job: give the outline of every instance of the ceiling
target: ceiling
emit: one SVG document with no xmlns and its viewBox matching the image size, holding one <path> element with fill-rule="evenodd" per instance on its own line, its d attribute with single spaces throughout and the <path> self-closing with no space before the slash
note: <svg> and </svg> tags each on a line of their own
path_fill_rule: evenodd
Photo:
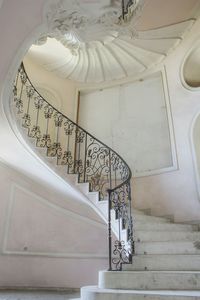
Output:
<svg viewBox="0 0 200 300">
<path fill-rule="evenodd" d="M 117 27 L 112 24 L 113 20 L 110 16 L 102 19 L 102 15 L 100 15 L 100 9 L 94 6 L 93 12 L 88 10 L 88 1 L 82 0 L 79 8 L 78 14 L 74 17 L 75 8 L 69 6 L 69 0 L 64 0 L 60 6 L 51 7 L 46 13 L 49 31 L 48 38 L 45 37 L 38 42 L 39 45 L 33 45 L 28 52 L 27 56 L 36 63 L 41 65 L 46 69 L 57 74 L 61 77 L 84 83 L 95 83 L 109 81 L 137 75 L 141 73 L 162 61 L 182 40 L 195 21 L 195 15 L 200 5 L 199 0 L 140 0 L 143 6 L 139 7 L 137 14 L 132 25 Z M 102 0 L 101 4 L 106 4 L 109 0 Z M 93 0 L 94 4 L 99 6 L 98 1 Z M 138 28 L 135 33 L 134 28 Z M 129 32 L 131 28 L 131 35 Z"/>
</svg>

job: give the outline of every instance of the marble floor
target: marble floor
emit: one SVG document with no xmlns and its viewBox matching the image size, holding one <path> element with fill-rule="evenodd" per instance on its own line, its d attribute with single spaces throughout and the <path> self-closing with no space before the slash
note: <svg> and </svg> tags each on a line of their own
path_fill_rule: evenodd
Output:
<svg viewBox="0 0 200 300">
<path fill-rule="evenodd" d="M 65 300 L 74 299 L 74 300 L 80 297 L 80 292 L 64 291 L 24 291 L 10 290 L 12 291 L 7 290 L 4 290 L 0 291 L 0 300 Z"/>
</svg>

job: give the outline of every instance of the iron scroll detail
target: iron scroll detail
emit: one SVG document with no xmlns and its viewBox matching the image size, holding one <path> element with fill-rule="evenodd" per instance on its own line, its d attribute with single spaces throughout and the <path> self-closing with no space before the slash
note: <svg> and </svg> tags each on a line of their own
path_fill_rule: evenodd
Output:
<svg viewBox="0 0 200 300">
<path fill-rule="evenodd" d="M 22 63 L 19 68 L 14 84 L 13 93 L 14 106 L 16 115 L 21 119 L 21 124 L 27 131 L 28 136 L 34 139 L 36 146 L 46 149 L 47 156 L 56 158 L 58 165 L 62 165 L 67 174 L 77 174 L 79 183 L 89 183 L 89 187 L 92 192 L 96 191 L 99 195 L 99 201 L 104 200 L 108 200 L 108 232 L 109 254 L 109 270 L 122 270 L 123 264 L 132 263 L 132 258 L 134 254 L 133 225 L 131 210 L 131 170 L 123 158 L 114 151 L 59 111 L 40 95 L 31 82 Z"/>
</svg>

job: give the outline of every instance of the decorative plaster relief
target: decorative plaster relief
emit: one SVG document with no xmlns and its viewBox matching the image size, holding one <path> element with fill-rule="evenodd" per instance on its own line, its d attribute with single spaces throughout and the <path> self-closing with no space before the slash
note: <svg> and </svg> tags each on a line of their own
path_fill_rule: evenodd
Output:
<svg viewBox="0 0 200 300">
<path fill-rule="evenodd" d="M 79 48 L 84 48 L 93 45 L 96 41 L 104 43 L 107 41 L 107 37 L 112 37 L 111 40 L 118 36 L 125 35 L 135 37 L 136 33 L 135 28 L 136 21 L 141 14 L 142 8 L 144 5 L 144 0 L 134 0 L 128 9 L 125 20 L 122 19 L 121 14 L 121 0 L 88 1 L 78 0 L 74 1 L 68 0 L 59 0 L 50 4 L 46 11 L 46 17 L 49 30 L 49 36 L 61 40 L 59 41 L 76 55 Z M 45 37 L 39 40 L 37 44 L 41 44 L 45 42 Z"/>
<path fill-rule="evenodd" d="M 194 24 L 195 20 L 186 20 L 186 21 L 164 27 L 140 32 L 132 39 L 129 34 L 119 35 L 117 31 L 110 31 L 106 36 L 104 31 L 97 31 L 93 25 L 92 27 L 94 30 L 92 38 L 92 32 L 87 42 L 81 42 L 76 34 L 67 32 L 63 38 L 47 38 L 46 43 L 40 46 L 34 45 L 29 49 L 29 55 L 32 60 L 42 66 L 49 71 L 55 73 L 62 78 L 68 78 L 79 82 L 88 83 L 97 83 L 106 82 L 123 78 L 136 76 L 160 63 L 181 41 L 188 29 Z"/>
</svg>

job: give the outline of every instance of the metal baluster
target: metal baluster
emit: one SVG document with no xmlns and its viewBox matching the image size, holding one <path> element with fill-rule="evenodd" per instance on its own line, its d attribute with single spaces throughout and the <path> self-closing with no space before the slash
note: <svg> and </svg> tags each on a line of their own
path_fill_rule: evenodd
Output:
<svg viewBox="0 0 200 300">
<path fill-rule="evenodd" d="M 86 132 L 85 140 L 85 144 L 84 159 L 84 168 L 83 173 L 84 171 L 84 177 L 83 175 L 84 179 L 83 177 L 84 182 L 86 182 L 86 176 L 87 162 L 87 134 Z"/>
<path fill-rule="evenodd" d="M 111 151 L 109 148 L 109 189 L 112 189 L 112 172 L 111 157 Z"/>
<path fill-rule="evenodd" d="M 112 207 L 111 190 L 108 190 L 108 239 L 109 255 L 109 271 L 113 270 L 112 269 L 112 236 L 111 219 L 111 211 Z"/>
<path fill-rule="evenodd" d="M 21 90 L 20 88 L 19 99 L 17 96 L 16 90 L 14 89 L 15 96 L 14 97 L 14 102 L 16 102 L 16 105 L 15 103 L 17 110 L 18 108 L 17 114 L 21 114 L 23 111 L 23 104 L 22 97 L 23 91 L 25 84 L 26 81 L 21 78 Z M 17 89 L 17 86 L 16 87 Z"/>
<path fill-rule="evenodd" d="M 70 134 L 68 134 L 67 137 L 67 154 L 69 154 L 69 150 L 70 140 Z M 67 172 L 69 175 L 69 162 L 68 160 L 67 168 Z"/>
<path fill-rule="evenodd" d="M 31 98 L 34 94 L 34 92 L 35 92 L 33 88 L 29 87 L 27 87 L 27 91 L 28 101 L 27 110 L 22 119 L 24 120 L 24 124 L 23 122 L 22 126 L 28 129 L 28 135 L 30 135 L 31 118 L 31 117 L 29 113 L 30 107 L 30 102 Z"/>
<path fill-rule="evenodd" d="M 39 141 L 41 137 L 41 133 L 40 128 L 38 125 L 39 119 L 39 111 L 42 107 L 43 102 L 42 98 L 39 97 L 41 96 L 37 96 L 36 98 L 35 96 L 35 106 L 37 110 L 36 119 L 35 125 L 34 125 L 29 134 L 30 137 L 35 138 L 36 138 L 36 143 L 38 143 L 38 141 Z"/>
<path fill-rule="evenodd" d="M 26 101 L 27 108 L 26 115 L 29 115 L 31 107 L 30 108 L 32 94 L 25 95 L 27 99 L 24 99 L 24 87 L 29 85 L 38 96 L 35 99 L 35 107 L 37 110 L 35 125 L 29 134 L 37 139 L 37 146 L 43 147 L 47 147 L 48 155 L 57 157 L 57 165 L 60 161 L 61 156 L 62 158 L 61 163 L 67 165 L 67 171 L 69 174 L 71 170 L 78 175 L 80 182 L 89 182 L 92 187 L 92 191 L 99 191 L 100 199 L 104 197 L 106 192 L 108 192 L 108 234 L 109 256 L 109 270 L 122 270 L 122 263 L 130 263 L 134 252 L 133 233 L 133 225 L 131 213 L 131 189 L 130 184 L 131 174 L 131 170 L 125 162 L 118 154 L 80 127 L 70 119 L 66 117 L 50 104 L 39 94 L 32 85 L 22 65 L 17 75 L 13 91 L 15 100 L 19 115 L 23 112 L 23 107 Z M 118 220 L 118 239 L 115 243 L 114 250 L 112 250 L 112 245 L 111 214 L 112 206 L 115 210 L 116 217 Z M 47 111 L 44 107 L 44 115 L 46 119 L 46 129 L 42 139 L 39 125 L 40 119 L 39 117 L 43 102 L 46 103 Z M 66 150 L 62 156 L 61 140 L 62 134 L 61 129 L 63 120 L 65 125 L 64 130 L 67 137 L 66 146 Z M 53 115 L 55 120 L 54 128 L 56 128 L 54 139 L 54 143 L 51 142 L 50 135 L 50 119 Z M 128 241 L 122 241 L 122 228 L 128 229 Z M 130 242 L 130 247 L 127 249 L 127 243 Z M 19 77 L 21 80 L 21 84 L 19 88 Z M 35 111 L 33 106 L 33 112 Z"/>
</svg>

